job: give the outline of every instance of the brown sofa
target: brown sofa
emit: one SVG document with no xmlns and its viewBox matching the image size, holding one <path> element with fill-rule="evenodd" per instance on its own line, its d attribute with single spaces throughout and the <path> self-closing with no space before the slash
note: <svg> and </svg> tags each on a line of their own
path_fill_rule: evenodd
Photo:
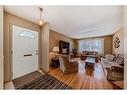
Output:
<svg viewBox="0 0 127 95">
<path fill-rule="evenodd" d="M 88 56 L 89 57 L 95 58 L 95 61 L 98 62 L 98 52 L 94 51 L 82 51 L 81 58 L 81 60 L 85 60 Z"/>
<path fill-rule="evenodd" d="M 62 55 L 60 54 L 58 55 L 60 64 L 60 68 L 63 73 L 71 73 L 78 72 L 78 62 L 77 61 L 69 60 L 69 56 L 67 55 Z"/>
<path fill-rule="evenodd" d="M 101 62 L 105 73 L 107 78 L 108 79 L 114 81 L 120 81 L 124 79 L 124 57 L 123 56 L 119 54 L 114 54 L 116 55 L 109 55 L 105 58 L 101 58 Z"/>
</svg>

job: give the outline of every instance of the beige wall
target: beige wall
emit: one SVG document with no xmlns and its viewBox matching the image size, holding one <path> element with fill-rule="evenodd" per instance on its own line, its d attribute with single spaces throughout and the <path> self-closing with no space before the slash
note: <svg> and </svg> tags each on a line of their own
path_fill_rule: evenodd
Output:
<svg viewBox="0 0 127 95">
<path fill-rule="evenodd" d="M 124 65 L 125 63 L 124 68 L 124 88 L 127 89 L 127 6 L 125 7 L 124 8 Z"/>
<path fill-rule="evenodd" d="M 108 36 L 102 36 L 102 37 L 92 37 L 92 38 L 104 38 L 104 54 L 112 54 L 112 35 L 108 35 Z M 77 42 L 75 42 L 76 43 L 76 46 L 78 46 L 78 41 L 79 39 L 77 40 Z M 91 38 L 86 38 L 86 39 L 91 39 Z M 75 41 L 76 41 L 76 40 Z M 78 47 L 77 47 L 78 48 Z"/>
<path fill-rule="evenodd" d="M 12 25 L 15 25 L 23 27 L 36 31 L 40 33 L 40 26 L 37 25 L 31 22 L 16 16 L 8 13 L 6 12 L 4 12 L 4 81 L 6 82 L 11 80 L 11 72 L 12 74 L 11 66 L 11 62 L 12 62 L 11 58 L 12 60 L 11 55 L 11 44 L 12 40 L 11 35 L 12 29 Z"/>
<path fill-rule="evenodd" d="M 48 23 L 45 23 L 42 28 L 41 31 L 41 66 L 40 64 L 41 69 L 45 71 L 46 72 L 50 71 L 49 70 L 49 58 L 48 60 L 49 52 L 49 28 Z"/>
<path fill-rule="evenodd" d="M 50 33 L 49 38 L 50 36 L 49 40 L 50 38 L 49 42 L 50 40 L 49 44 L 50 42 L 49 47 L 50 51 L 52 51 L 53 46 L 59 46 L 59 40 L 63 40 L 68 42 L 73 43 L 73 46 L 71 47 L 79 49 L 78 48 L 78 40 L 80 39 L 72 39 L 68 37 L 53 31 L 50 31 Z M 92 37 L 95 38 L 104 38 L 104 53 L 107 54 L 112 54 L 112 35 L 107 35 L 109 36 L 97 37 Z"/>
<path fill-rule="evenodd" d="M 49 36 L 49 44 L 50 42 L 49 47 L 49 49 L 51 52 L 54 46 L 59 46 L 59 41 L 62 40 L 68 42 L 73 45 L 73 40 L 70 38 L 59 33 L 55 32 L 51 30 L 50 29 Z"/>
<path fill-rule="evenodd" d="M 75 39 L 73 39 L 73 47 L 77 49 L 78 49 L 78 41 Z"/>
<path fill-rule="evenodd" d="M 113 34 L 113 53 L 125 54 L 124 53 L 124 31 L 122 27 L 121 29 L 120 29 Z M 119 48 L 115 48 L 114 45 L 114 41 L 116 37 L 118 37 L 120 41 L 120 47 Z"/>
<path fill-rule="evenodd" d="M 104 54 L 112 54 L 112 35 L 108 36 L 104 36 Z"/>
<path fill-rule="evenodd" d="M 58 46 L 59 48 L 59 41 L 62 40 L 70 43 L 70 44 L 73 49 L 73 40 L 70 38 L 66 36 L 59 33 L 55 32 L 51 30 L 50 29 L 49 36 L 49 63 L 51 63 L 51 60 L 54 56 L 54 52 L 53 54 L 52 50 L 54 46 Z"/>
<path fill-rule="evenodd" d="M 0 6 L 0 89 L 3 89 L 3 6 Z"/>
</svg>

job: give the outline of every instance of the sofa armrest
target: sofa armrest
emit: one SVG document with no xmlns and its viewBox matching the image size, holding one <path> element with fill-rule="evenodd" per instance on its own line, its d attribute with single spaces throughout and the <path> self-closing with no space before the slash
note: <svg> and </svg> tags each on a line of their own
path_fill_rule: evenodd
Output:
<svg viewBox="0 0 127 95">
<path fill-rule="evenodd" d="M 112 66 L 110 69 L 110 70 L 115 72 L 124 73 L 124 67 L 122 66 Z"/>
</svg>

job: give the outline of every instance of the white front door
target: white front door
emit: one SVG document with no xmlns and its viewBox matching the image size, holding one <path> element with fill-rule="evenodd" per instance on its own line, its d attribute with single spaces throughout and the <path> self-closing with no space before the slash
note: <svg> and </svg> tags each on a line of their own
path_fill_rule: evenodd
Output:
<svg viewBox="0 0 127 95">
<path fill-rule="evenodd" d="M 14 79 L 29 73 L 34 71 L 38 70 L 38 32 L 30 30 L 30 29 L 23 28 L 18 26 L 13 25 L 13 35 L 12 39 L 13 37 L 12 41 L 13 39 L 12 44 L 13 44 L 12 47 L 12 53 L 13 51 L 12 56 L 13 54 L 12 59 L 12 64 L 13 74 L 12 78 Z"/>
</svg>

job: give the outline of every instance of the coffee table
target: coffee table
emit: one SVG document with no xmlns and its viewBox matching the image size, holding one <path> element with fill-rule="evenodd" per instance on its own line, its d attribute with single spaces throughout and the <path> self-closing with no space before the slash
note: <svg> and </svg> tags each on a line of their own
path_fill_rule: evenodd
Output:
<svg viewBox="0 0 127 95">
<path fill-rule="evenodd" d="M 92 68 L 90 69 L 95 70 L 94 67 L 95 62 L 96 64 L 95 59 L 96 58 L 87 57 L 85 61 L 85 68 Z"/>
</svg>

